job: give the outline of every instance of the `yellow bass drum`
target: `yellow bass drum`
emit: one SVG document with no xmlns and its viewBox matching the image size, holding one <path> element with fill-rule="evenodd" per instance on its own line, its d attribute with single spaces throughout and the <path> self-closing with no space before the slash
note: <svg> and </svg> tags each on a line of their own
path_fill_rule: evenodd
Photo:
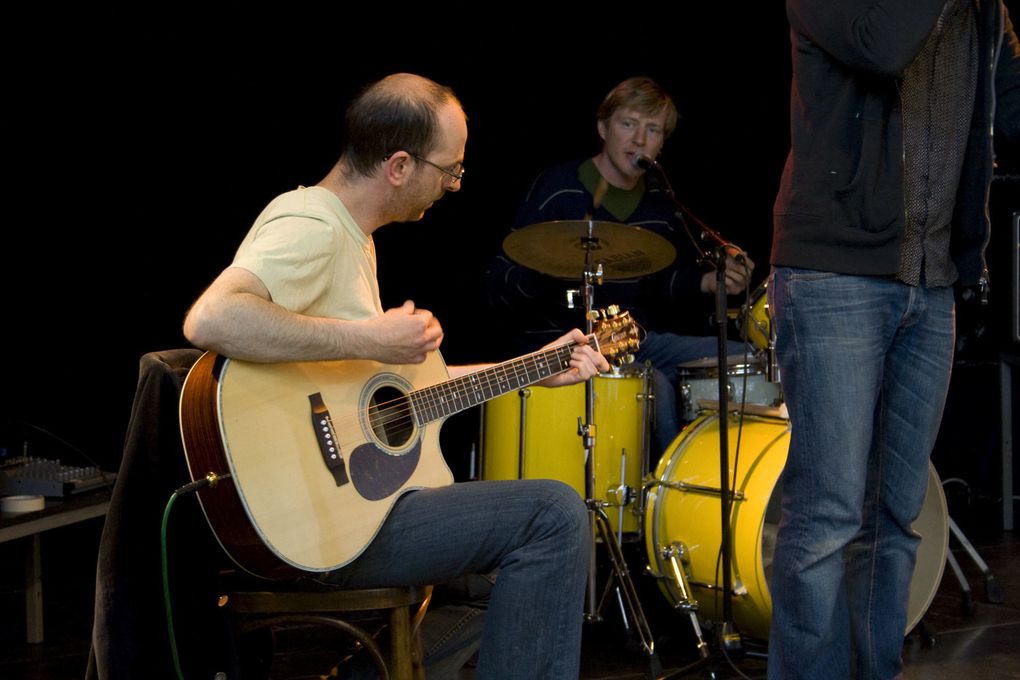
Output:
<svg viewBox="0 0 1020 680">
<path fill-rule="evenodd" d="M 693 598 L 697 600 L 699 615 L 708 620 L 722 621 L 721 530 L 719 439 L 719 413 L 705 413 L 685 428 L 661 458 L 647 495 L 644 519 L 645 545 L 651 570 L 658 576 L 660 589 L 673 606 L 682 604 L 681 588 L 674 574 L 673 561 L 683 565 Z M 769 591 L 772 558 L 780 511 L 780 490 L 777 484 L 789 450 L 790 424 L 785 418 L 745 415 L 739 432 L 736 414 L 731 414 L 727 431 L 732 492 L 742 495 L 732 503 L 729 529 L 734 548 L 730 552 L 732 596 L 730 613 L 740 632 L 753 638 L 768 639 L 772 603 Z M 910 589 L 907 632 L 917 624 L 932 601 L 942 577 L 948 546 L 948 512 L 941 484 L 933 466 L 929 465 L 929 480 L 926 500 L 914 528 L 922 536 Z M 668 555 L 679 552 L 684 557 L 671 559 Z M 739 436 L 740 459 L 735 454 Z"/>
</svg>

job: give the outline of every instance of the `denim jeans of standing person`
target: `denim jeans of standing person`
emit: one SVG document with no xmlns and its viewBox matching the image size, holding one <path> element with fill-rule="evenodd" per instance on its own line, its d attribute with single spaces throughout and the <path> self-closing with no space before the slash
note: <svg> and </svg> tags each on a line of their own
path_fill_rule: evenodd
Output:
<svg viewBox="0 0 1020 680">
<path fill-rule="evenodd" d="M 929 456 L 937 437 L 950 377 L 954 340 L 954 298 L 952 288 L 912 287 L 889 278 L 853 276 L 778 266 L 768 289 L 784 395 L 792 426 L 788 459 L 782 475 L 782 516 L 774 556 L 771 592 L 773 609 L 769 641 L 768 676 L 770 680 L 850 678 L 888 680 L 901 674 L 909 589 L 920 537 L 910 528 L 923 506 L 929 474 Z"/>
<path fill-rule="evenodd" d="M 327 581 L 345 587 L 376 587 L 406 584 L 434 584 L 452 581 L 466 574 L 486 574 L 499 570 L 485 613 L 476 678 L 549 679 L 578 678 L 584 603 L 592 536 L 587 511 L 578 493 L 558 480 L 514 480 L 469 482 L 410 492 L 397 501 L 385 522 L 364 552 L 350 564 L 328 575 Z"/>
<path fill-rule="evenodd" d="M 679 433 L 681 424 L 676 385 L 677 379 L 677 367 L 681 364 L 718 356 L 718 338 L 714 336 L 683 336 L 671 333 L 648 332 L 635 355 L 635 364 L 651 363 L 653 380 L 655 425 L 653 435 L 655 450 L 651 464 L 653 469 L 658 460 Z M 744 356 L 745 344 L 730 340 L 726 343 L 728 357 Z"/>
</svg>

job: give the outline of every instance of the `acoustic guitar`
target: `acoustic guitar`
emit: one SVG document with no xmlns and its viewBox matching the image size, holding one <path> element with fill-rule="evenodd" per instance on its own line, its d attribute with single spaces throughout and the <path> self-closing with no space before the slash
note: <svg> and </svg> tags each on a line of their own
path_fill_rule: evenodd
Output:
<svg viewBox="0 0 1020 680">
<path fill-rule="evenodd" d="M 186 458 L 192 481 L 212 481 L 197 492 L 201 507 L 216 538 L 233 561 L 248 572 L 268 578 L 288 578 L 304 572 L 328 572 L 350 563 L 370 544 L 397 499 L 408 491 L 451 484 L 454 478 L 439 449 L 439 431 L 444 418 L 569 369 L 570 353 L 577 343 L 568 343 L 538 351 L 452 380 L 439 352 L 432 352 L 422 364 L 394 365 L 365 360 L 258 363 L 229 359 L 212 352 L 203 354 L 185 379 L 180 404 L 180 423 Z M 628 313 L 612 308 L 597 311 L 587 343 L 615 363 L 621 363 L 638 347 L 638 330 Z"/>
</svg>

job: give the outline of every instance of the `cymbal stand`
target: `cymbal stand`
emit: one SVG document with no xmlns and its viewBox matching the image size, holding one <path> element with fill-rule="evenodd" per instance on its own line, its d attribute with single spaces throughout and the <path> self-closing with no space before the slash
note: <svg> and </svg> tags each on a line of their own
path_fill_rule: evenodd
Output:
<svg viewBox="0 0 1020 680">
<path fill-rule="evenodd" d="M 614 579 L 620 581 L 615 590 L 624 618 L 626 628 L 630 628 L 626 621 L 626 613 L 623 608 L 629 609 L 642 646 L 649 658 L 651 678 L 660 679 L 662 674 L 661 663 L 655 651 L 654 639 L 630 576 L 622 550 L 612 533 L 608 518 L 603 508 L 604 503 L 596 499 L 590 499 L 586 501 L 595 525 L 606 548 L 613 570 L 606 583 L 602 598 L 596 611 L 596 616 L 609 593 L 613 589 Z"/>
<path fill-rule="evenodd" d="M 621 548 L 613 534 L 604 508 L 609 504 L 604 500 L 595 498 L 595 470 L 594 461 L 597 426 L 594 420 L 594 381 L 591 377 L 585 383 L 585 420 L 578 419 L 578 435 L 582 437 L 585 454 L 585 501 L 589 514 L 592 550 L 590 554 L 587 599 L 588 603 L 587 622 L 596 622 L 601 620 L 600 610 L 615 581 L 619 583 L 615 588 L 625 626 L 629 630 L 627 610 L 637 630 L 643 648 L 649 657 L 651 678 L 661 677 L 661 664 L 654 650 L 654 640 L 627 568 Z M 585 252 L 584 288 L 585 322 L 585 332 L 590 335 L 594 327 L 594 285 L 603 283 L 603 264 L 593 262 L 592 251 L 598 248 L 598 239 L 593 235 L 594 222 L 589 219 L 587 235 L 583 240 Z M 601 600 L 596 599 L 596 537 L 601 539 L 606 548 L 612 569 Z"/>
<path fill-rule="evenodd" d="M 584 450 L 585 476 L 585 498 L 591 510 L 590 500 L 594 498 L 594 449 L 597 431 L 594 421 L 594 381 L 590 377 L 585 383 L 585 418 L 583 423 L 578 417 L 578 434 L 581 438 Z M 603 270 L 601 262 L 596 267 L 592 260 L 592 251 L 598 247 L 598 239 L 593 236 L 594 221 L 589 220 L 586 238 L 582 239 L 585 252 L 585 269 L 583 275 L 583 293 L 585 317 L 585 333 L 591 335 L 594 327 L 592 313 L 594 302 L 594 284 L 602 282 Z M 588 594 L 589 611 L 586 618 L 590 621 L 598 620 L 598 613 L 594 606 L 596 577 L 595 542 L 596 529 L 593 514 L 589 513 L 592 545 L 589 563 Z"/>
</svg>

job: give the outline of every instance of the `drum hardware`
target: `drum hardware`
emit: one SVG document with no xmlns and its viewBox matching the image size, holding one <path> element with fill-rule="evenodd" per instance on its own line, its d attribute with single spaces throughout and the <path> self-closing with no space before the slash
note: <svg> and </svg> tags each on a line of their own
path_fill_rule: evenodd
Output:
<svg viewBox="0 0 1020 680">
<path fill-rule="evenodd" d="M 698 603 L 694 597 L 690 588 L 686 571 L 689 562 L 687 549 L 685 545 L 679 542 L 673 542 L 662 551 L 663 558 L 669 561 L 679 593 L 679 600 L 675 608 L 685 611 L 688 615 L 697 641 L 696 647 L 702 660 L 709 657 L 708 645 L 705 641 L 697 615 Z"/>
<path fill-rule="evenodd" d="M 624 515 L 625 507 L 634 501 L 635 497 L 633 488 L 626 484 L 626 450 L 625 448 L 621 450 L 620 483 L 616 488 L 611 487 L 607 490 L 606 494 L 610 502 L 605 504 L 607 507 L 612 506 L 618 507 L 617 542 L 622 545 L 623 541 L 623 533 Z"/>
<path fill-rule="evenodd" d="M 524 443 L 526 440 L 525 429 L 527 421 L 526 410 L 527 399 L 531 396 L 531 392 L 530 388 L 525 388 L 519 391 L 520 401 L 519 439 L 518 472 L 517 479 L 525 479 L 525 450 Z"/>
<path fill-rule="evenodd" d="M 1004 591 L 992 573 L 986 563 L 951 516 L 948 516 L 948 523 L 951 536 L 956 538 L 960 545 L 980 571 L 985 581 L 985 597 L 988 602 L 1000 604 L 1005 600 Z M 973 612 L 973 604 L 971 587 L 957 560 L 951 550 L 947 554 L 947 560 L 960 586 L 962 599 L 961 608 L 964 614 L 970 616 Z M 971 491 L 966 481 L 957 477 L 942 480 L 943 489 L 950 483 L 962 483 L 967 489 L 968 495 Z"/>
<path fill-rule="evenodd" d="M 737 406 L 732 406 L 728 409 L 731 414 L 742 414 L 785 419 L 789 418 L 788 410 L 784 401 L 777 406 L 770 406 L 748 403 Z M 698 399 L 699 412 L 704 411 L 719 412 L 719 402 L 715 400 Z"/>
<path fill-rule="evenodd" d="M 1004 592 L 987 565 L 950 515 L 948 519 L 951 535 L 956 538 L 985 578 L 985 594 L 988 602 L 1000 604 L 1005 600 Z M 961 587 L 962 595 L 962 608 L 965 614 L 969 615 L 973 613 L 973 603 L 971 597 L 971 588 L 953 553 L 949 551 L 947 555 L 948 562 Z"/>
<path fill-rule="evenodd" d="M 603 543 L 612 566 L 612 570 L 604 587 L 602 595 L 594 612 L 594 621 L 601 620 L 598 616 L 611 590 L 615 592 L 626 629 L 631 629 L 625 614 L 628 610 L 632 613 L 635 625 L 642 647 L 649 657 L 650 665 L 650 677 L 661 678 L 661 665 L 655 651 L 654 638 L 646 619 L 619 543 L 614 538 L 611 532 L 608 517 L 603 509 L 603 503 L 597 500 L 588 499 L 586 504 Z M 614 587 L 614 580 L 619 581 Z"/>
<path fill-rule="evenodd" d="M 654 404 L 655 400 L 653 370 L 651 361 L 647 359 L 644 363 L 642 391 L 636 397 L 641 407 L 642 416 L 641 420 L 642 426 L 640 444 L 641 455 L 640 460 L 640 468 L 642 475 L 651 468 L 650 454 L 654 422 Z M 643 516 L 643 492 L 639 500 L 639 517 Z"/>
<path fill-rule="evenodd" d="M 731 491 L 709 486 L 688 483 L 682 481 L 670 482 L 666 482 L 659 480 L 653 480 L 645 485 L 646 489 L 651 487 L 660 486 L 676 490 L 680 490 L 722 497 L 724 492 L 730 500 L 745 500 L 745 494 L 741 491 Z"/>
</svg>

